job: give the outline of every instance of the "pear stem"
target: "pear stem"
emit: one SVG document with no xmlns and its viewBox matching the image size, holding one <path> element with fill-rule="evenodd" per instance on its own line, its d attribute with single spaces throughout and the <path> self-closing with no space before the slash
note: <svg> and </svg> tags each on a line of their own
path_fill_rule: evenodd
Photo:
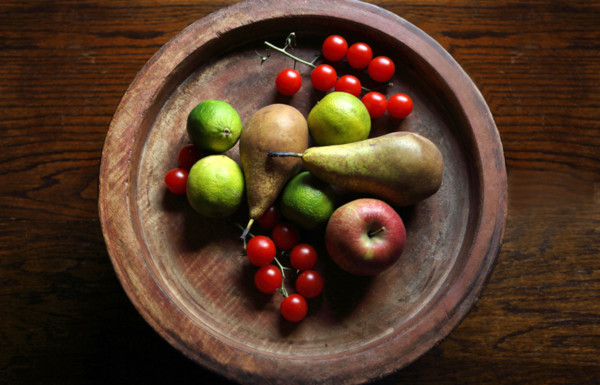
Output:
<svg viewBox="0 0 600 385">
<path fill-rule="evenodd" d="M 270 157 L 302 157 L 303 155 L 302 153 L 290 152 L 268 152 L 267 156 L 268 155 Z"/>
<path fill-rule="evenodd" d="M 251 227 L 254 222 L 254 219 L 250 219 L 246 227 L 243 231 L 242 235 L 240 237 L 244 242 L 244 250 L 246 247 L 246 238 L 249 232 Z"/>
<path fill-rule="evenodd" d="M 369 237 L 372 237 L 386 230 L 387 229 L 383 226 L 378 229 L 374 231 L 368 233 Z"/>
</svg>

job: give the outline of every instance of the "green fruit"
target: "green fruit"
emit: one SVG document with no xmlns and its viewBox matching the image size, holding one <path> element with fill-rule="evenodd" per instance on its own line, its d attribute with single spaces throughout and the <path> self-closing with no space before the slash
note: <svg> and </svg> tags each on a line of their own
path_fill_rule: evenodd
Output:
<svg viewBox="0 0 600 385">
<path fill-rule="evenodd" d="M 312 109 L 309 114 L 307 120 L 310 133 L 316 144 L 321 145 L 328 145 L 350 143 L 365 139 L 369 136 L 371 128 L 371 119 L 368 111 L 360 99 L 346 92 L 332 92 L 319 101 Z"/>
<path fill-rule="evenodd" d="M 242 125 L 240 117 L 233 107 L 224 101 L 216 100 L 206 100 L 197 105 L 190 113 L 187 120 L 187 129 L 188 135 L 193 143 L 201 149 L 212 152 L 221 153 L 226 151 L 233 147 L 239 138 L 241 133 Z"/>
<path fill-rule="evenodd" d="M 239 165 L 232 159 L 224 155 L 211 155 L 201 159 L 193 165 L 189 173 L 186 192 L 188 200 L 193 209 L 203 216 L 211 218 L 222 218 L 233 214 L 241 205 L 243 201 L 245 183 L 243 174 Z"/>
<path fill-rule="evenodd" d="M 312 230 L 326 223 L 333 212 L 335 208 L 335 193 L 332 187 L 328 184 L 316 178 L 308 172 L 302 172 L 296 176 L 288 183 L 283 191 L 281 199 L 281 212 L 286 218 L 307 230 Z"/>
</svg>

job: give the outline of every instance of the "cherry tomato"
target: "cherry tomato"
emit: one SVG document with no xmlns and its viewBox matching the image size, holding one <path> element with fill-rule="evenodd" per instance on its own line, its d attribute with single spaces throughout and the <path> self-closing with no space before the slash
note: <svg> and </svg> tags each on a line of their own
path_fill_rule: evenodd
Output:
<svg viewBox="0 0 600 385">
<path fill-rule="evenodd" d="M 297 294 L 291 294 L 282 301 L 280 307 L 280 311 L 283 317 L 287 320 L 293 322 L 298 322 L 305 318 L 308 310 L 307 302 L 301 295 Z"/>
<path fill-rule="evenodd" d="M 378 92 L 373 91 L 368 93 L 361 99 L 363 103 L 367 109 L 371 118 L 378 118 L 382 116 L 386 112 L 387 106 L 387 101 L 384 95 Z"/>
<path fill-rule="evenodd" d="M 273 265 L 269 264 L 258 269 L 254 276 L 254 282 L 259 291 L 266 294 L 271 294 L 281 287 L 283 278 L 282 274 L 279 268 Z"/>
<path fill-rule="evenodd" d="M 278 209 L 274 206 L 272 206 L 260 217 L 256 219 L 256 222 L 262 227 L 266 229 L 271 229 L 276 226 L 279 222 L 280 216 Z"/>
<path fill-rule="evenodd" d="M 276 87 L 279 93 L 286 96 L 291 96 L 298 92 L 301 87 L 302 79 L 300 75 L 296 70 L 292 69 L 286 69 L 281 71 L 276 78 Z"/>
<path fill-rule="evenodd" d="M 186 193 L 186 189 L 188 176 L 188 171 L 181 168 L 174 168 L 167 172 L 165 176 L 165 183 L 167 187 L 173 194 L 178 195 L 182 195 Z"/>
<path fill-rule="evenodd" d="M 334 68 L 327 64 L 322 64 L 313 69 L 311 76 L 311 81 L 313 86 L 318 90 L 323 91 L 327 91 L 332 88 L 335 84 L 337 79 L 337 74 Z"/>
<path fill-rule="evenodd" d="M 348 49 L 348 45 L 345 39 L 338 35 L 331 35 L 324 40 L 322 47 L 322 52 L 325 58 L 331 62 L 335 62 L 340 60 L 344 58 Z"/>
<path fill-rule="evenodd" d="M 410 97 L 404 94 L 396 94 L 391 96 L 388 102 L 388 112 L 391 116 L 395 118 L 402 119 L 408 116 L 411 112 L 413 108 L 413 103 Z"/>
<path fill-rule="evenodd" d="M 335 91 L 346 92 L 358 97 L 362 91 L 361 86 L 359 79 L 352 75 L 344 75 L 337 80 L 335 84 Z"/>
<path fill-rule="evenodd" d="M 300 237 L 298 229 L 293 225 L 289 223 L 283 222 L 275 226 L 272 231 L 272 238 L 276 246 L 282 250 L 291 250 L 295 245 L 299 243 L 299 237 Z"/>
<path fill-rule="evenodd" d="M 253 265 L 261 267 L 267 265 L 272 262 L 275 257 L 276 253 L 276 248 L 274 242 L 269 238 L 265 236 L 261 235 L 257 235 L 249 240 L 246 246 L 246 253 L 249 260 Z"/>
<path fill-rule="evenodd" d="M 374 80 L 378 82 L 385 82 L 391 79 L 394 74 L 395 70 L 395 66 L 392 60 L 387 57 L 383 56 L 378 56 L 371 61 L 368 66 L 368 72 L 370 77 Z"/>
<path fill-rule="evenodd" d="M 178 163 L 179 167 L 188 171 L 191 169 L 191 168 L 202 156 L 201 150 L 194 144 L 187 144 L 181 148 L 178 154 Z"/>
<path fill-rule="evenodd" d="M 317 253 L 315 249 L 311 245 L 303 243 L 297 245 L 291 250 L 290 257 L 290 262 L 293 268 L 302 271 L 312 269 L 315 267 L 317 260 Z"/>
<path fill-rule="evenodd" d="M 300 274 L 296 280 L 295 286 L 298 293 L 304 297 L 308 299 L 314 298 L 321 294 L 324 284 L 322 276 L 317 272 L 313 270 L 306 270 Z"/>
<path fill-rule="evenodd" d="M 355 43 L 348 49 L 347 54 L 347 61 L 353 68 L 360 69 L 367 67 L 371 61 L 373 56 L 373 52 L 369 45 L 362 43 Z"/>
</svg>

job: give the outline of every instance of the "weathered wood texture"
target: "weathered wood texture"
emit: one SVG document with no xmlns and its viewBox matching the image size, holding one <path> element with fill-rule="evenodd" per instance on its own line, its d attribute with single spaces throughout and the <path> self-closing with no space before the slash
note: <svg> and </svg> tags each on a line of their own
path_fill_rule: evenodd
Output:
<svg viewBox="0 0 600 385">
<path fill-rule="evenodd" d="M 105 1 L 4 1 L 0 7 L 0 147 L 0 312 L 0 382 L 9 384 L 178 383 L 229 383 L 184 358 L 145 323 L 124 294 L 110 263 L 100 229 L 97 206 L 98 169 L 104 138 L 116 106 L 136 73 L 161 45 L 192 22 L 235 1 Z M 380 384 L 478 383 L 595 384 L 600 377 L 600 154 L 600 30 L 597 25 L 600 5 L 589 1 L 371 1 L 422 28 L 448 50 L 474 80 L 492 110 L 503 142 L 509 180 L 509 210 L 505 241 L 494 270 L 478 304 L 456 330 L 438 346 L 403 371 L 381 380 Z"/>
</svg>

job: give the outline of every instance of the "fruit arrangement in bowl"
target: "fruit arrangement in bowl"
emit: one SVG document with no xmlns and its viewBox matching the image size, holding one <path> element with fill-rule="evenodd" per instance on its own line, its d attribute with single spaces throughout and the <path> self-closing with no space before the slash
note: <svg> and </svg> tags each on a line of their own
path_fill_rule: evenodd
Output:
<svg viewBox="0 0 600 385">
<path fill-rule="evenodd" d="M 311 87 L 325 93 L 310 110 L 306 118 L 296 107 L 283 103 L 273 103 L 255 110 L 244 123 L 233 106 L 223 100 L 203 100 L 188 113 L 186 127 L 189 143 L 181 147 L 177 155 L 177 166 L 166 173 L 164 183 L 172 194 L 185 195 L 190 206 L 201 216 L 217 220 L 230 217 L 247 204 L 249 218 L 245 227 L 239 224 L 241 253 L 254 268 L 254 285 L 263 294 L 281 293 L 280 312 L 283 318 L 292 322 L 304 320 L 308 310 L 307 299 L 317 298 L 324 289 L 323 277 L 315 268 L 318 260 L 316 248 L 300 241 L 300 232 L 323 234 L 327 255 L 336 265 L 347 273 L 359 276 L 375 276 L 390 268 L 401 257 L 406 241 L 406 228 L 397 208 L 413 205 L 435 194 L 441 186 L 443 174 L 442 153 L 432 141 L 416 133 L 395 131 L 379 136 L 371 136 L 371 122 L 388 111 L 394 119 L 405 119 L 411 112 L 414 104 L 408 95 L 397 93 L 387 99 L 384 94 L 364 87 L 356 75 L 339 75 L 331 64 L 315 64 L 322 60 L 337 62 L 345 59 L 351 68 L 362 70 L 383 89 L 396 71 L 394 62 L 386 56 L 374 56 L 369 44 L 360 41 L 350 46 L 341 35 L 331 35 L 323 40 L 320 56 L 310 62 L 288 53 L 297 35 L 291 32 L 282 48 L 265 41 L 267 46 L 311 68 Z M 281 95 L 292 96 L 302 88 L 302 77 L 295 69 L 287 68 L 277 73 L 273 86 Z M 347 191 L 361 195 L 341 203 L 338 191 Z M 239 149 L 239 162 L 224 154 L 237 144 Z M 270 235 L 254 235 L 252 231 L 255 221 L 263 231 L 271 231 Z M 295 293 L 288 289 L 289 276 L 293 276 Z M 270 56 L 259 56 L 263 63 Z"/>
<path fill-rule="evenodd" d="M 104 144 L 99 187 L 99 213 L 108 252 L 123 288 L 140 314 L 167 342 L 198 363 L 233 380 L 251 384 L 356 384 L 371 381 L 408 365 L 450 333 L 476 301 L 493 266 L 501 240 L 506 212 L 506 178 L 499 136 L 486 103 L 468 76 L 443 48 L 412 24 L 372 4 L 351 0 L 292 2 L 245 0 L 199 20 L 172 38 L 137 74 L 117 108 Z"/>
</svg>

